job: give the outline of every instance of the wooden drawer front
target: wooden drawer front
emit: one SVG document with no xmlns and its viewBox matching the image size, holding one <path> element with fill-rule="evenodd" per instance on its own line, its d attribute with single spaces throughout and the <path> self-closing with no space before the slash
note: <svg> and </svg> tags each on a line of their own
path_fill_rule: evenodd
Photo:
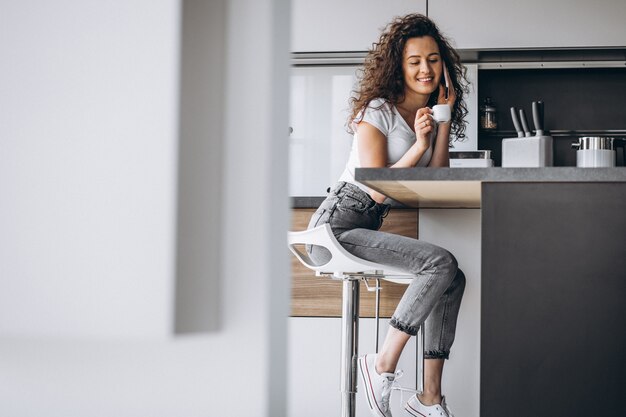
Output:
<svg viewBox="0 0 626 417">
<path fill-rule="evenodd" d="M 316 277 L 314 272 L 303 266 L 295 257 L 291 255 L 292 276 L 291 316 L 308 317 L 341 317 L 342 281 L 322 277 Z M 412 237 L 418 237 L 418 209 L 392 209 L 385 220 L 381 231 Z M 391 316 L 404 292 L 406 286 L 382 281 L 380 297 L 380 317 L 391 317 Z M 365 284 L 361 282 L 360 317 L 375 317 L 375 293 L 367 291 Z M 305 230 L 315 209 L 293 209 L 292 231 Z M 370 286 L 376 284 L 372 280 Z"/>
</svg>

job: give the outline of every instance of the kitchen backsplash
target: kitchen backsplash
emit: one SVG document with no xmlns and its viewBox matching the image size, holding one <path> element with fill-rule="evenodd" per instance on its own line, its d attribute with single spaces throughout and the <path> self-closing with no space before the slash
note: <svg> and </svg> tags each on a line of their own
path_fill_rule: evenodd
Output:
<svg viewBox="0 0 626 417">
<path fill-rule="evenodd" d="M 571 143 L 581 136 L 603 136 L 626 137 L 626 68 L 566 68 L 554 69 L 538 68 L 536 69 L 506 69 L 480 70 L 478 77 L 478 103 L 482 103 L 489 96 L 498 110 L 498 130 L 494 132 L 479 131 L 479 149 L 491 150 L 496 166 L 501 164 L 501 140 L 505 137 L 515 137 L 515 131 L 510 114 L 510 107 L 524 108 L 531 128 L 532 128 L 531 105 L 532 101 L 542 100 L 545 106 L 544 129 L 549 130 L 554 138 L 554 166 L 576 166 L 576 151 L 571 148 Z M 624 150 L 622 141 L 617 141 L 617 164 L 624 166 Z"/>
</svg>

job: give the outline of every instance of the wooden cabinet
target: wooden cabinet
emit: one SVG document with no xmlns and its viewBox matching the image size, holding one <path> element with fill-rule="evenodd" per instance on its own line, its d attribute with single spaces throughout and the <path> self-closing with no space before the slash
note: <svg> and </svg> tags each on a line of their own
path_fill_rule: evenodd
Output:
<svg viewBox="0 0 626 417">
<path fill-rule="evenodd" d="M 292 39 L 291 51 L 296 52 L 329 52 L 352 51 L 367 51 L 378 38 L 381 30 L 394 17 L 412 13 L 426 13 L 426 0 L 319 0 L 315 1 L 307 0 L 293 0 L 292 5 Z"/>
<path fill-rule="evenodd" d="M 460 0 L 437 0 L 429 3 L 429 15 L 438 25 L 443 32 L 454 40 L 457 48 L 464 49 L 552 48 L 621 47 L 626 46 L 626 26 L 623 19 L 626 14 L 626 1 L 602 0 L 592 2 L 577 0 L 557 0 L 553 1 L 531 0 L 520 2 L 489 0 L 476 0 L 471 2 Z"/>
<path fill-rule="evenodd" d="M 341 317 L 342 282 L 324 277 L 316 277 L 314 272 L 303 266 L 296 258 L 291 256 L 292 276 L 291 317 Z M 380 230 L 410 237 L 418 237 L 418 209 L 392 209 Z M 380 311 L 381 317 L 390 317 L 403 294 L 407 286 L 383 281 L 381 282 Z M 375 311 L 375 293 L 367 291 L 365 284 L 361 283 L 360 317 L 374 317 Z M 292 230 L 305 230 L 310 219 L 316 209 L 293 209 Z"/>
</svg>

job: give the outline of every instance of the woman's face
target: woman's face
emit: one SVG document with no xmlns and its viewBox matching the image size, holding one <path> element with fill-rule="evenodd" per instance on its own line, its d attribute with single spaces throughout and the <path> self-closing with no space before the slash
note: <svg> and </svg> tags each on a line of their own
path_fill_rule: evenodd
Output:
<svg viewBox="0 0 626 417">
<path fill-rule="evenodd" d="M 430 96 L 438 87 L 442 74 L 442 60 L 440 54 L 439 48 L 434 38 L 430 36 L 410 38 L 406 41 L 404 49 L 402 66 L 403 70 L 405 85 L 405 93 L 412 92 L 422 95 L 426 95 Z"/>
</svg>

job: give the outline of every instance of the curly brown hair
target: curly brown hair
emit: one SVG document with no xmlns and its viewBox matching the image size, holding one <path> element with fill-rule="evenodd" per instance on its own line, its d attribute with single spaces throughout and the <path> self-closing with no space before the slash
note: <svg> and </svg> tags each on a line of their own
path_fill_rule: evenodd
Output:
<svg viewBox="0 0 626 417">
<path fill-rule="evenodd" d="M 449 42 L 441 33 L 434 22 L 424 15 L 418 14 L 411 14 L 403 17 L 398 17 L 386 26 L 377 43 L 373 44 L 358 75 L 359 83 L 354 96 L 350 99 L 351 113 L 348 124 L 348 129 L 352 133 L 352 123 L 373 99 L 381 98 L 395 105 L 404 101 L 405 87 L 402 64 L 404 50 L 406 42 L 409 38 L 431 36 L 436 41 L 443 61 L 447 68 L 456 96 L 456 100 L 452 110 L 452 120 L 451 133 L 459 140 L 463 140 L 466 127 L 465 117 L 468 112 L 463 96 L 469 92 L 468 87 L 469 83 L 466 77 L 466 68 L 461 64 L 459 55 Z M 431 94 L 427 106 L 431 107 L 437 103 L 438 89 Z"/>
</svg>

